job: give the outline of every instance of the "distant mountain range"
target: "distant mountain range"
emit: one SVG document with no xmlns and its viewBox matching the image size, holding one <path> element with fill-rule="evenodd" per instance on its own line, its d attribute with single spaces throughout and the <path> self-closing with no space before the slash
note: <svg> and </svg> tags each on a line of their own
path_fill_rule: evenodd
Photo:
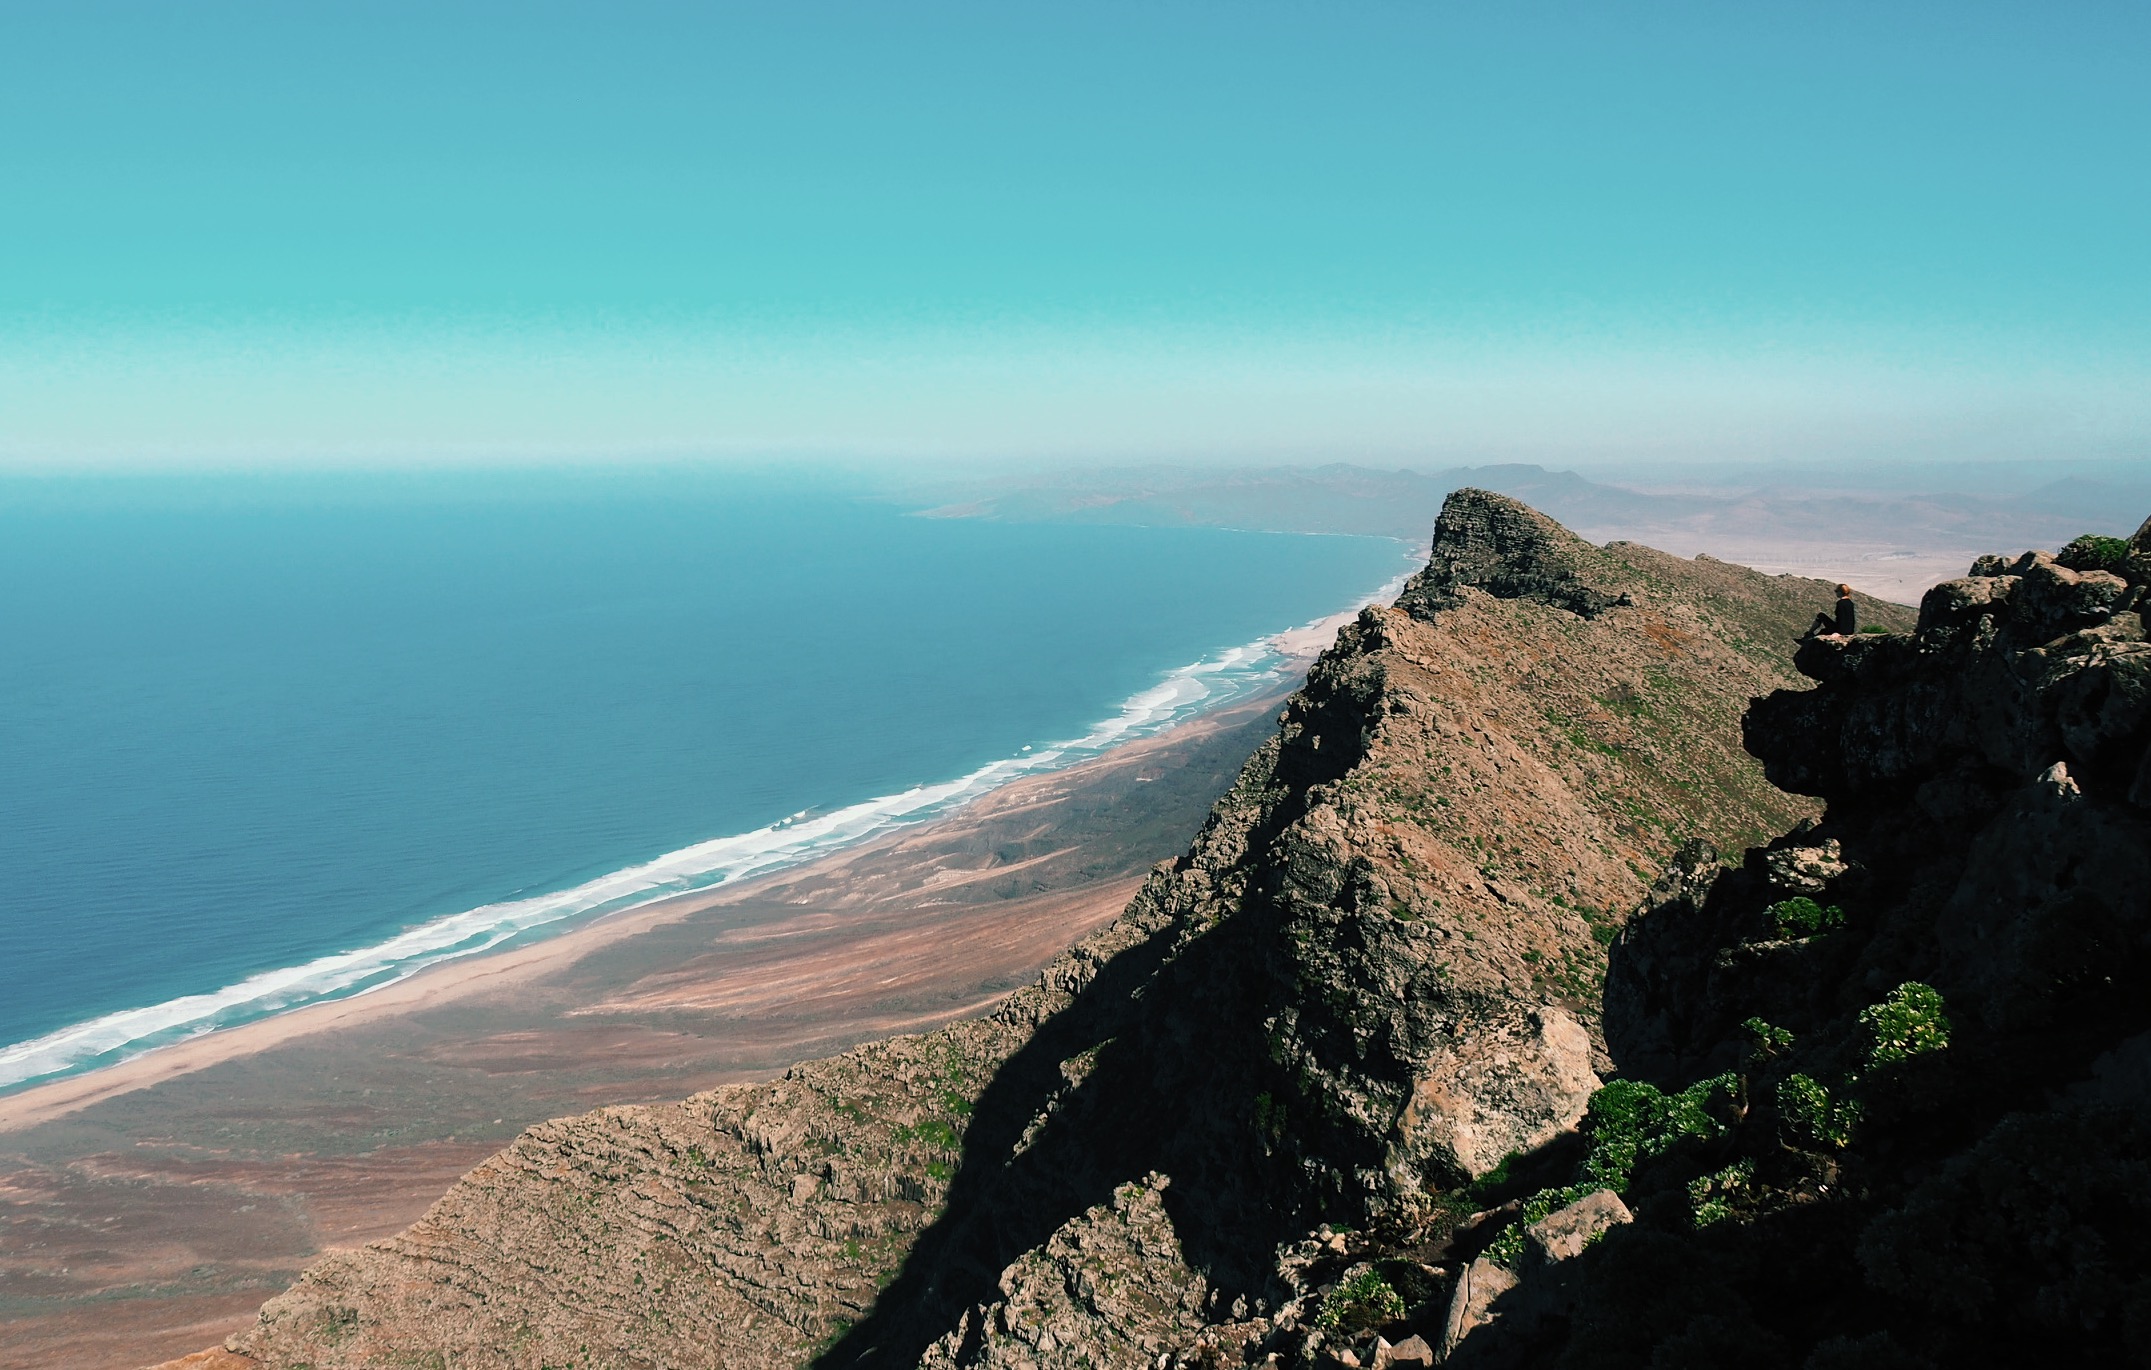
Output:
<svg viewBox="0 0 2151 1370">
<path fill-rule="evenodd" d="M 1378 534 L 1418 541 L 1453 489 L 1486 488 L 1527 502 L 1591 537 L 1648 539 L 1648 535 L 1770 537 L 1816 541 L 1944 542 L 1979 548 L 2035 541 L 2056 546 L 2085 531 L 2125 536 L 2151 511 L 2151 473 L 2113 481 L 2073 475 L 2006 494 L 1952 490 L 1913 492 L 1822 484 L 1628 486 L 1529 464 L 1488 465 L 1428 471 L 1333 465 L 1232 469 L 1163 466 L 1080 469 L 1008 477 L 962 490 L 953 482 L 906 492 L 922 500 L 948 497 L 928 510 L 933 516 L 1092 522 L 1142 526 L 1199 524 L 1321 533 Z"/>
<path fill-rule="evenodd" d="M 1337 463 L 1318 466 L 1232 469 L 1164 466 L 1078 469 L 917 483 L 894 492 L 929 516 L 1153 526 L 1194 524 L 1309 533 L 1382 535 L 1418 544 L 1451 491 L 1484 488 L 1525 501 L 1596 542 L 1635 541 L 1683 556 L 1705 554 L 1771 572 L 1841 580 L 1896 603 L 1912 604 L 1932 584 L 1962 574 L 1974 556 L 1992 549 L 2060 548 L 2082 533 L 2128 536 L 2151 511 L 2151 465 L 2119 462 L 2038 482 L 2042 469 L 2026 464 L 2021 490 L 1993 467 L 1933 468 L 1937 490 L 1905 489 L 1912 476 L 1900 469 L 1800 473 L 1779 467 L 1687 474 L 1683 484 L 1620 484 L 1532 464 L 1387 470 Z"/>
</svg>

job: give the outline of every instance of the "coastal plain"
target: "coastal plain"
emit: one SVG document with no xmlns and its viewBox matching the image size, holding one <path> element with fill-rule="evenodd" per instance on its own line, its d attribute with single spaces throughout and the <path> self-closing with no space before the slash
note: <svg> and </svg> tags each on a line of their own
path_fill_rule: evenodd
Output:
<svg viewBox="0 0 2151 1370">
<path fill-rule="evenodd" d="M 1117 916 L 1152 865 L 1179 852 L 1275 718 L 1283 688 L 1069 768 L 1007 785 L 949 816 L 783 872 L 642 907 L 522 948 L 439 967 L 383 990 L 196 1039 L 109 1069 L 0 1097 L 0 1370 L 55 1366 L 123 1370 L 196 1351 L 237 1328 L 321 1252 L 387 1237 L 413 1222 L 454 1180 L 538 1120 L 608 1105 L 669 1099 L 777 1071 L 876 1037 L 924 1030 L 986 1010 L 1077 940 Z"/>
</svg>

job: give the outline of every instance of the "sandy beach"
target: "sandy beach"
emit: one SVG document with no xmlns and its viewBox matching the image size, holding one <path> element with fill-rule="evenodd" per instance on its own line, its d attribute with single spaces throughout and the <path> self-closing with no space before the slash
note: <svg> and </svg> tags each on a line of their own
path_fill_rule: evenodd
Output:
<svg viewBox="0 0 2151 1370">
<path fill-rule="evenodd" d="M 940 835 L 950 830 L 936 823 L 918 832 L 901 832 L 776 873 L 665 898 L 596 919 L 570 931 L 522 947 L 447 962 L 366 994 L 311 1005 L 170 1045 L 110 1066 L 0 1096 L 0 1136 L 30 1128 L 106 1100 L 323 1031 L 354 1027 L 488 993 L 511 992 L 514 986 L 580 961 L 598 947 L 695 914 L 764 897 L 773 888 L 820 882 L 872 865 L 887 850 L 906 847 L 922 831 Z M 979 818 L 1049 802 L 1100 772 L 1136 764 L 1185 744 L 1185 739 L 1245 717 L 1245 707 L 1200 719 L 1159 736 L 1127 744 L 1095 762 L 1015 782 L 978 800 L 948 821 L 956 829 Z M 1270 644 L 1302 670 L 1334 640 L 1339 629 L 1357 615 L 1354 609 L 1273 635 Z M 969 876 L 944 872 L 939 884 L 962 884 Z"/>
<path fill-rule="evenodd" d="M 1080 765 L 1014 782 L 949 815 L 782 872 L 625 911 L 533 945 L 442 965 L 370 994 L 296 1010 L 0 1098 L 0 1367 L 135 1367 L 198 1350 L 240 1325 L 321 1249 L 380 1238 L 408 1224 L 459 1175 L 536 1120 L 609 1104 L 676 1098 L 891 1033 L 920 1030 L 987 1009 L 1069 943 L 1118 913 L 1150 865 L 1178 853 L 1273 718 L 1279 695 L 1223 709 Z M 1278 641 L 1303 658 L 1331 640 L 1343 614 Z"/>
</svg>

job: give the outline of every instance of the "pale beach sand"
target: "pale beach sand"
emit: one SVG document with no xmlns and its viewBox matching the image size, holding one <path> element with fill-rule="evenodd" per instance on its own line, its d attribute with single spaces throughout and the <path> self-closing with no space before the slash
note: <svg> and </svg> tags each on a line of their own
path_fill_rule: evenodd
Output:
<svg viewBox="0 0 2151 1370">
<path fill-rule="evenodd" d="M 413 1220 L 457 1177 L 538 1119 L 613 1104 L 673 1099 L 893 1033 L 923 1030 L 988 1009 L 1066 946 L 1118 914 L 1153 863 L 1180 853 L 1244 758 L 1274 725 L 1279 692 L 1226 707 L 1072 767 L 1011 782 L 950 814 L 786 870 L 624 911 L 527 946 L 440 965 L 386 988 L 212 1033 L 101 1070 L 0 1096 L 0 1370 L 59 1365 L 125 1370 L 202 1349 L 236 1328 L 321 1250 L 387 1237 Z M 1344 615 L 1277 645 L 1304 659 L 1327 644 Z"/>
<path fill-rule="evenodd" d="M 802 865 L 705 890 L 683 893 L 595 919 L 583 926 L 521 947 L 476 955 L 431 967 L 409 978 L 354 997 L 315 1004 L 165 1046 L 110 1066 L 0 1096 L 0 1134 L 32 1127 L 108 1099 L 319 1032 L 356 1026 L 482 994 L 500 992 L 576 963 L 600 947 L 702 911 L 753 899 L 768 889 L 818 874 L 845 871 L 888 850 L 903 848 L 917 833 L 906 829 Z M 1112 768 L 1137 765 L 1184 740 L 1184 729 L 1215 728 L 1218 719 L 1200 717 L 1165 733 L 1126 744 L 1079 766 L 1015 781 L 920 829 L 965 823 L 975 814 L 999 813 L 1064 791 L 1071 780 Z M 1268 643 L 1303 670 L 1358 613 L 1356 609 L 1274 635 Z"/>
<path fill-rule="evenodd" d="M 684 894 L 592 921 L 584 927 L 526 946 L 444 963 L 382 988 L 347 999 L 319 1003 L 162 1047 L 114 1065 L 0 1096 L 0 1135 L 36 1126 L 105 1100 L 325 1031 L 360 1026 L 405 1013 L 444 1006 L 475 994 L 507 991 L 540 975 L 572 964 L 600 946 L 721 903 L 748 897 L 756 887 L 798 872 L 791 871 L 716 889 Z"/>
</svg>

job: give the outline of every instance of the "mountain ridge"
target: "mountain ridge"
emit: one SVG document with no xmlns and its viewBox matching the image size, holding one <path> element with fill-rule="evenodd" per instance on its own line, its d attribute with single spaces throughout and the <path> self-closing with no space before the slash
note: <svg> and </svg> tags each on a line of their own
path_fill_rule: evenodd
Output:
<svg viewBox="0 0 2151 1370">
<path fill-rule="evenodd" d="M 1370 1237 L 1339 1237 L 1339 1224 L 1418 1244 L 1409 1318 L 1436 1318 L 1452 1272 L 1440 1263 L 1460 1193 L 1517 1153 L 1561 1144 L 1609 1067 L 1597 1009 L 1604 946 L 1686 838 L 1746 846 L 1817 812 L 1769 784 L 1737 741 L 1748 698 L 1795 683 L 1790 645 L 1827 594 L 1822 585 L 1618 543 L 1595 548 L 1513 499 L 1468 489 L 1445 502 L 1429 564 L 1394 606 L 1367 609 L 1319 662 L 1186 856 L 1155 871 L 1122 918 L 1077 946 L 989 1017 L 795 1068 L 777 1083 L 544 1124 L 477 1169 L 402 1237 L 322 1261 L 229 1347 L 268 1365 L 583 1363 L 614 1365 L 1071 1364 L 1315 1353 L 1340 1324 L 1322 1321 Z M 1901 611 L 1867 600 L 1870 621 L 1904 621 Z"/>
</svg>

